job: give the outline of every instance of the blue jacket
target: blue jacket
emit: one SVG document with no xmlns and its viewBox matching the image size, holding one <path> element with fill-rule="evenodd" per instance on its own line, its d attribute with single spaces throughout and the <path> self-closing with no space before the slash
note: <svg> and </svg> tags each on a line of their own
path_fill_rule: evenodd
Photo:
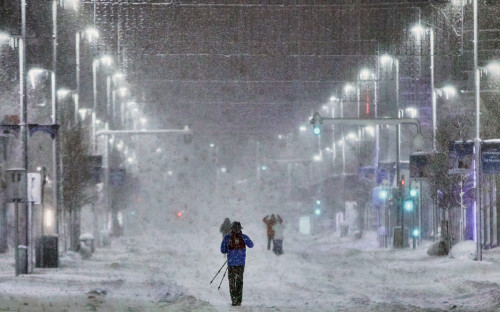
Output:
<svg viewBox="0 0 500 312">
<path fill-rule="evenodd" d="M 231 235 L 230 233 L 224 237 L 220 247 L 221 253 L 226 254 L 227 252 L 228 266 L 241 266 L 245 265 L 246 251 L 246 247 L 242 249 L 229 249 L 229 243 Z M 251 249 L 254 245 L 251 239 L 246 235 L 242 233 L 243 240 L 246 246 L 247 246 Z"/>
</svg>

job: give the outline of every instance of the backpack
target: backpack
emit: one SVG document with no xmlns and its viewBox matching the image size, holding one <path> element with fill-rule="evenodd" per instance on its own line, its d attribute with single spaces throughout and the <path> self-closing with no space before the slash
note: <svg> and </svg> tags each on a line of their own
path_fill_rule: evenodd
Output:
<svg viewBox="0 0 500 312">
<path fill-rule="evenodd" d="M 231 232 L 231 236 L 229 241 L 229 245 L 228 248 L 233 250 L 236 249 L 243 249 L 247 246 L 246 245 L 243 239 L 242 234 L 241 232 Z"/>
</svg>

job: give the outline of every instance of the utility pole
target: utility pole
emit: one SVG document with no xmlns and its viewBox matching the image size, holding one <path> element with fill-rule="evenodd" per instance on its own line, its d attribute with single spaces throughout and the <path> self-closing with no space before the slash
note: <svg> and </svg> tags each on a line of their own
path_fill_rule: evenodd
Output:
<svg viewBox="0 0 500 312">
<path fill-rule="evenodd" d="M 476 135 L 474 141 L 475 177 L 475 197 L 476 237 L 475 235 L 476 243 L 476 261 L 482 261 L 482 237 L 481 233 L 482 231 L 481 222 L 482 218 L 481 207 L 481 176 L 480 172 L 481 168 L 481 159 L 480 155 L 481 151 L 480 136 L 480 74 L 478 64 L 478 1 L 474 0 L 473 4 L 474 24 L 474 62 L 475 84 L 475 89 Z"/>
<path fill-rule="evenodd" d="M 19 41 L 19 54 L 20 96 L 20 123 L 22 158 L 22 170 L 20 174 L 23 175 L 24 190 L 27 190 L 28 147 L 27 141 L 28 139 L 28 114 L 27 105 L 26 82 L 26 55 L 25 51 L 26 35 L 26 0 L 21 0 L 21 37 Z M 28 205 L 26 195 L 28 195 L 24 192 L 20 196 L 21 206 L 24 206 L 24 218 L 21 218 L 22 224 L 19 224 L 20 219 L 17 201 L 16 203 L 16 221 L 15 244 L 16 276 L 28 273 L 28 259 L 27 255 L 28 237 L 29 230 L 28 227 Z M 20 236 L 19 228 L 23 229 Z M 20 254 L 23 249 L 26 254 Z"/>
</svg>

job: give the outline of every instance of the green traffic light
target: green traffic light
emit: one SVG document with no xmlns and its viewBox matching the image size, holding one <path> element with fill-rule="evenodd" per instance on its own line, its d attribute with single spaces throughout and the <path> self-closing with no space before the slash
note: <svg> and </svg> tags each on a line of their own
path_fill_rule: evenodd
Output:
<svg viewBox="0 0 500 312">
<path fill-rule="evenodd" d="M 383 200 L 387 199 L 388 195 L 388 194 L 387 190 L 381 190 L 379 193 L 379 198 Z"/>
<path fill-rule="evenodd" d="M 415 197 L 416 197 L 418 193 L 417 189 L 411 189 L 410 192 L 410 196 Z"/>
<path fill-rule="evenodd" d="M 321 133 L 321 129 L 322 119 L 320 115 L 316 112 L 313 116 L 313 117 L 310 121 L 310 122 L 313 126 L 313 133 L 314 135 L 318 135 Z"/>
<path fill-rule="evenodd" d="M 420 234 L 420 230 L 418 229 L 414 229 L 412 232 L 413 237 L 418 237 Z"/>
<path fill-rule="evenodd" d="M 407 211 L 412 211 L 413 209 L 413 202 L 410 200 L 406 200 L 404 203 L 404 209 Z"/>
</svg>

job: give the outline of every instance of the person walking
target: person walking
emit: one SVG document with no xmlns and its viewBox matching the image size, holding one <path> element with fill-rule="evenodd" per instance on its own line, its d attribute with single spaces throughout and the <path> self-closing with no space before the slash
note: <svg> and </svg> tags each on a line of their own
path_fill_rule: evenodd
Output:
<svg viewBox="0 0 500 312">
<path fill-rule="evenodd" d="M 225 219 L 221 226 L 220 227 L 220 231 L 222 235 L 222 239 L 223 238 L 230 233 L 231 229 L 231 222 L 229 218 L 225 218 Z"/>
<path fill-rule="evenodd" d="M 280 255 L 283 254 L 283 244 L 284 236 L 283 232 L 285 227 L 282 219 L 278 214 L 277 223 L 273 225 L 274 236 L 273 241 L 273 250 L 276 255 Z"/>
<path fill-rule="evenodd" d="M 271 244 L 272 239 L 273 241 L 274 236 L 274 232 L 272 228 L 273 226 L 276 222 L 276 218 L 274 214 L 272 214 L 270 218 L 269 215 L 267 215 L 263 218 L 263 222 L 267 225 L 267 235 L 268 241 L 267 246 L 267 250 L 270 250 Z"/>
<path fill-rule="evenodd" d="M 242 228 L 240 222 L 235 221 L 232 224 L 230 233 L 223 238 L 220 249 L 222 254 L 227 254 L 228 276 L 231 301 L 232 301 L 232 306 L 240 306 L 242 301 L 243 289 L 243 277 L 245 265 L 246 253 L 246 247 L 252 248 L 254 245 L 251 239 L 246 235 L 241 232 Z"/>
</svg>

